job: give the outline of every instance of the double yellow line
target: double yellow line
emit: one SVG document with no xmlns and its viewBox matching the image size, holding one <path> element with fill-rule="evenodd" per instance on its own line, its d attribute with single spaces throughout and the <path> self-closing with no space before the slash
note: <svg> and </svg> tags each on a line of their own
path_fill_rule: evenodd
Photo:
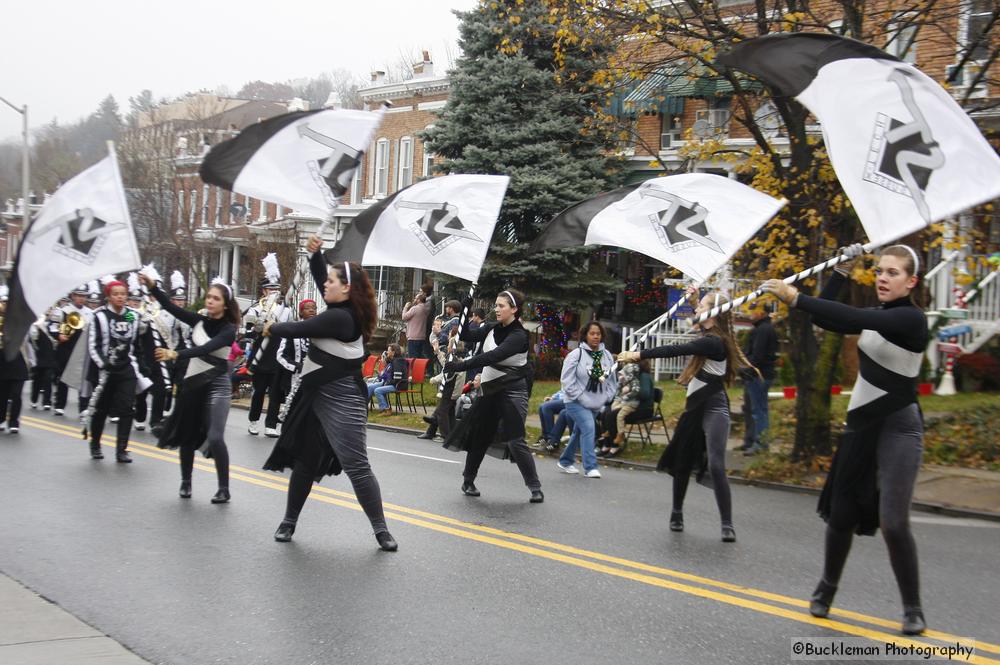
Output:
<svg viewBox="0 0 1000 665">
<path fill-rule="evenodd" d="M 797 622 L 883 642 L 892 642 L 900 646 L 928 647 L 931 643 L 908 638 L 879 629 L 897 630 L 901 622 L 836 608 L 831 611 L 832 619 L 817 619 L 807 613 L 808 601 L 687 573 L 460 520 L 386 502 L 384 506 L 387 518 L 435 531 L 659 588 L 667 589 Z M 283 492 L 287 492 L 287 481 L 281 476 L 231 464 L 231 479 Z M 310 496 L 313 500 L 355 510 L 362 510 L 353 494 L 315 485 Z M 22 422 L 32 427 L 80 440 L 80 428 L 31 417 L 22 417 Z M 134 454 L 174 463 L 178 461 L 177 454 L 146 443 L 130 441 L 130 451 Z M 929 629 L 921 638 L 949 643 L 960 642 L 967 644 L 975 639 Z M 975 640 L 976 653 L 1000 654 L 1000 645 Z M 976 655 L 967 662 L 1000 664 L 1000 660 Z M 214 474 L 214 466 L 197 459 L 194 467 Z M 113 436 L 104 436 L 103 445 L 114 447 Z"/>
</svg>

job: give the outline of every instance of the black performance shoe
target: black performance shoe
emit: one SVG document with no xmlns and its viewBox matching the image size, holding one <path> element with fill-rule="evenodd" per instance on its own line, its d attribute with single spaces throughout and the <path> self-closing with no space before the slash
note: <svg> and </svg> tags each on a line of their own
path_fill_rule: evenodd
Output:
<svg viewBox="0 0 1000 665">
<path fill-rule="evenodd" d="M 904 635 L 921 635 L 926 629 L 926 622 L 920 607 L 908 607 L 904 609 L 904 616 L 901 631 Z"/>
<path fill-rule="evenodd" d="M 192 486 L 190 481 L 182 481 L 179 491 L 179 497 L 185 499 L 191 498 L 192 494 Z"/>
<path fill-rule="evenodd" d="M 231 496 L 228 488 L 219 488 L 215 495 L 211 499 L 211 504 L 218 504 L 227 503 L 231 500 Z"/>
<path fill-rule="evenodd" d="M 295 523 L 284 521 L 282 521 L 274 534 L 274 540 L 280 542 L 290 542 L 295 531 Z"/>
<path fill-rule="evenodd" d="M 435 433 L 429 429 L 423 433 L 419 434 L 416 438 L 420 439 L 429 440 L 433 440 L 435 437 Z"/>
<path fill-rule="evenodd" d="M 684 528 L 683 513 L 680 511 L 672 511 L 670 518 L 669 527 L 672 532 L 683 532 Z"/>
<path fill-rule="evenodd" d="M 809 610 L 811 615 L 818 618 L 826 618 L 829 613 L 837 587 L 828 584 L 821 580 L 815 590 L 810 600 Z"/>
<path fill-rule="evenodd" d="M 398 545 L 389 532 L 385 531 L 374 534 L 381 550 L 388 552 L 394 552 L 398 550 Z"/>
<path fill-rule="evenodd" d="M 462 483 L 461 492 L 467 496 L 476 497 L 480 497 L 480 492 L 475 486 L 472 482 L 467 481 Z"/>
<path fill-rule="evenodd" d="M 92 445 L 90 448 L 90 453 L 91 459 L 98 460 L 104 459 L 104 455 L 100 445 L 94 446 Z"/>
<path fill-rule="evenodd" d="M 543 492 L 539 489 L 540 490 L 532 490 L 531 495 L 529 501 L 531 503 L 540 503 L 544 502 L 544 496 Z"/>
<path fill-rule="evenodd" d="M 121 451 L 116 453 L 116 462 L 118 463 L 129 464 L 134 462 L 127 451 Z"/>
<path fill-rule="evenodd" d="M 732 525 L 722 525 L 721 531 L 722 535 L 721 538 L 722 542 L 729 543 L 736 542 L 736 536 L 735 531 Z"/>
</svg>

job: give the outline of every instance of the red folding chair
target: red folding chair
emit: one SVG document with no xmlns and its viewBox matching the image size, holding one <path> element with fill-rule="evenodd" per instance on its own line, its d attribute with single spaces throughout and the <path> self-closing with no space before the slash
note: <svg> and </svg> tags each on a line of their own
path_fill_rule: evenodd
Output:
<svg viewBox="0 0 1000 665">
<path fill-rule="evenodd" d="M 409 371 L 408 389 L 404 390 L 398 390 L 394 392 L 396 404 L 396 410 L 402 413 L 402 405 L 401 396 L 406 396 L 407 404 L 412 413 L 416 413 L 416 407 L 414 397 L 415 394 L 419 394 L 421 399 L 421 406 L 425 415 L 427 412 L 426 404 L 423 392 L 427 368 L 429 363 L 428 359 L 419 358 L 415 359 L 408 359 Z"/>
</svg>

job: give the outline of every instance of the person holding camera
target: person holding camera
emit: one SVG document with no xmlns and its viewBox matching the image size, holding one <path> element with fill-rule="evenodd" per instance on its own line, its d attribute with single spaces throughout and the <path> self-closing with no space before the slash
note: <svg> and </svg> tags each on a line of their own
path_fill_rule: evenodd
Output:
<svg viewBox="0 0 1000 665">
<path fill-rule="evenodd" d="M 425 342 L 428 316 L 429 318 L 432 308 L 430 297 L 433 292 L 432 285 L 424 284 L 412 300 L 405 305 L 402 312 L 402 319 L 406 324 L 406 331 L 407 345 L 406 356 L 410 358 L 421 358 L 426 356 Z"/>
</svg>

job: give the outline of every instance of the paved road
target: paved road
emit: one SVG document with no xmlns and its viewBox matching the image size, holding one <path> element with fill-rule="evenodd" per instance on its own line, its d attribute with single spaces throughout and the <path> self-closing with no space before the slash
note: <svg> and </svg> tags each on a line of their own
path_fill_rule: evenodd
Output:
<svg viewBox="0 0 1000 665">
<path fill-rule="evenodd" d="M 259 471 L 271 442 L 245 434 L 245 412 L 233 411 L 227 435 L 233 461 L 232 504 L 213 507 L 214 469 L 198 460 L 193 501 L 176 498 L 179 476 L 175 454 L 153 448 L 149 434 L 135 433 L 132 465 L 90 461 L 74 421 L 28 411 L 19 435 L 0 434 L 0 533 L 0 569 L 152 662 L 185 665 L 217 663 L 609 663 L 626 659 L 633 663 L 787 662 L 792 637 L 859 636 L 881 641 L 898 635 L 898 597 L 881 538 L 857 540 L 831 621 L 813 620 L 804 609 L 819 569 L 822 523 L 815 517 L 813 496 L 740 486 L 733 487 L 738 544 L 722 544 L 712 493 L 692 485 L 686 511 L 687 532 L 673 535 L 667 529 L 669 479 L 648 472 L 608 469 L 600 481 L 559 474 L 552 459 L 538 459 L 547 502 L 531 506 L 515 466 L 487 457 L 479 482 L 482 499 L 465 498 L 459 491 L 462 457 L 408 435 L 369 431 L 370 457 L 383 489 L 390 529 L 401 545 L 398 554 L 380 553 L 345 478 L 328 479 L 312 494 L 292 544 L 276 544 L 271 536 L 283 513 L 286 477 Z M 942 643 L 961 635 L 978 640 L 980 662 L 1000 662 L 997 559 L 1000 524 L 916 514 L 914 519 L 921 560 L 927 618 Z"/>
</svg>

